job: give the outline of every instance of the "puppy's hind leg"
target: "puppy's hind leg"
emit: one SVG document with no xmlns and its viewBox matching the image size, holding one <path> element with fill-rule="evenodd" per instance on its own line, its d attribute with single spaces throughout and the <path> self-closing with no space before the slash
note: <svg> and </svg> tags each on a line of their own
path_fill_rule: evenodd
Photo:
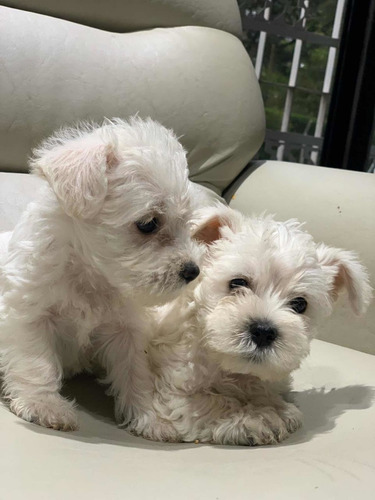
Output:
<svg viewBox="0 0 375 500">
<path fill-rule="evenodd" d="M 75 430 L 78 426 L 74 403 L 63 398 L 59 393 L 62 377 L 62 368 L 54 344 L 55 335 L 54 326 L 49 320 L 43 319 L 30 324 L 14 322 L 2 326 L 4 335 L 0 341 L 1 355 L 1 369 L 3 377 L 3 390 L 12 412 L 23 419 L 46 427 L 64 431 Z"/>
</svg>

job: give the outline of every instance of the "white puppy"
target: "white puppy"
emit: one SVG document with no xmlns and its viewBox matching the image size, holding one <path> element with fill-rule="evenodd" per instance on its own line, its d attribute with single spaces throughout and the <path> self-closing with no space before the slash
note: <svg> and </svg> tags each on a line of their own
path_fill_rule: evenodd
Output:
<svg viewBox="0 0 375 500">
<path fill-rule="evenodd" d="M 156 426 L 152 433 L 134 425 L 134 432 L 156 440 L 210 442 L 228 444 L 271 444 L 281 441 L 301 425 L 301 414 L 297 407 L 283 399 L 282 394 L 288 387 L 290 373 L 297 368 L 309 352 L 309 346 L 318 319 L 328 315 L 339 290 L 345 288 L 355 311 L 359 313 L 365 310 L 371 298 L 371 292 L 366 271 L 351 252 L 315 244 L 297 221 L 277 222 L 270 217 L 246 218 L 237 212 L 224 207 L 204 211 L 195 231 L 195 238 L 209 245 L 199 282 L 195 289 L 187 291 L 172 303 L 157 309 L 158 331 L 147 349 L 155 376 L 154 409 L 164 421 L 164 427 Z"/>
<path fill-rule="evenodd" d="M 199 246 L 191 241 L 187 223 L 191 215 L 191 186 L 189 182 L 185 152 L 173 133 L 150 119 L 131 118 L 129 122 L 118 119 L 104 122 L 103 126 L 87 125 L 59 131 L 38 148 L 31 163 L 33 172 L 49 181 L 36 202 L 30 204 L 13 233 L 0 269 L 0 350 L 4 392 L 12 411 L 23 419 L 56 429 L 69 430 L 78 427 L 73 402 L 64 399 L 59 393 L 63 378 L 90 367 L 93 355 L 107 371 L 105 381 L 111 385 L 111 392 L 116 398 L 116 417 L 124 425 L 133 418 L 143 416 L 143 422 L 151 415 L 145 413 L 152 388 L 147 361 L 143 352 L 149 323 L 144 305 L 159 304 L 169 300 L 198 275 Z"/>
</svg>

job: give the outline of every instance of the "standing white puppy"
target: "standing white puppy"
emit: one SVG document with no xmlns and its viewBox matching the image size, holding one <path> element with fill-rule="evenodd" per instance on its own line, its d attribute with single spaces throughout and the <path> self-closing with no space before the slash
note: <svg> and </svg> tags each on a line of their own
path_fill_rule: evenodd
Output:
<svg viewBox="0 0 375 500">
<path fill-rule="evenodd" d="M 94 355 L 106 370 L 106 382 L 111 385 L 111 392 L 116 398 L 116 417 L 124 425 L 135 417 L 144 422 L 152 420 L 152 412 L 146 413 L 152 388 L 144 347 L 148 332 L 148 321 L 144 306 L 166 302 L 200 273 L 197 264 L 200 253 L 198 247 L 191 241 L 187 226 L 190 215 L 191 186 L 189 182 L 185 152 L 173 133 L 150 119 L 131 118 L 129 122 L 118 119 L 107 121 L 101 126 L 87 125 L 59 131 L 36 150 L 31 164 L 33 172 L 49 181 L 36 202 L 30 204 L 13 233 L 0 270 L 0 367 L 3 378 L 3 389 L 12 411 L 23 419 L 56 429 L 69 430 L 77 428 L 77 419 L 72 402 L 59 395 L 63 377 L 88 368 Z"/>
<path fill-rule="evenodd" d="M 366 271 L 353 253 L 316 244 L 297 221 L 277 222 L 270 217 L 247 218 L 235 211 L 224 207 L 204 211 L 194 236 L 208 245 L 207 255 L 198 284 L 193 290 L 187 291 L 170 304 L 158 309 L 157 316 L 159 328 L 148 348 L 149 357 L 155 374 L 154 408 L 165 426 L 156 426 L 151 432 L 134 422 L 134 431 L 150 439 L 176 441 L 194 441 L 248 445 L 273 444 L 284 439 L 301 425 L 301 413 L 295 405 L 283 399 L 282 390 L 287 388 L 290 373 L 297 368 L 309 352 L 309 348 L 318 320 L 327 316 L 339 291 L 346 288 L 354 310 L 359 313 L 364 311 L 371 298 L 371 292 Z"/>
</svg>

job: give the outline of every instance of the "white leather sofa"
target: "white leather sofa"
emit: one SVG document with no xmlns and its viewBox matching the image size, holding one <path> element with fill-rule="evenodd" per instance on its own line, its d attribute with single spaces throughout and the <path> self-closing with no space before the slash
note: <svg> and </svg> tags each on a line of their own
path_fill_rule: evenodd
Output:
<svg viewBox="0 0 375 500">
<path fill-rule="evenodd" d="M 250 214 L 266 210 L 282 218 L 296 217 L 307 222 L 307 228 L 318 240 L 357 251 L 375 277 L 375 175 L 279 162 L 258 163 L 243 171 L 263 141 L 265 123 L 262 100 L 251 63 L 239 39 L 242 30 L 236 0 L 54 0 L 2 0 L 0 10 L 0 231 L 12 229 L 25 205 L 34 197 L 40 183 L 27 174 L 27 158 L 32 147 L 55 128 L 79 119 L 148 114 L 175 129 L 187 149 L 192 179 L 221 195 L 225 188 L 230 205 Z M 0 406 L 0 499 L 7 499 L 206 499 L 302 499 L 375 498 L 375 311 L 373 305 L 364 318 L 354 318 L 342 299 L 331 319 L 321 329 L 319 339 L 313 342 L 311 355 L 295 375 L 295 399 L 305 415 L 305 426 L 279 446 L 255 448 L 152 443 L 117 428 L 113 420 L 112 402 L 93 381 L 83 376 L 72 381 L 63 389 L 78 400 L 81 428 L 74 433 L 61 433 L 31 425 L 15 417 L 4 405 Z"/>
</svg>

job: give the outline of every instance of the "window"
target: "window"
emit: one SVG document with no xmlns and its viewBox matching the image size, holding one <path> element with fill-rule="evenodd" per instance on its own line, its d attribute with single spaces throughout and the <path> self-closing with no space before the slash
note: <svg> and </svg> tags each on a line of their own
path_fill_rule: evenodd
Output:
<svg viewBox="0 0 375 500">
<path fill-rule="evenodd" d="M 358 100 L 358 95 L 375 94 L 372 90 L 374 82 L 374 58 L 370 48 L 374 49 L 374 21 L 375 1 L 351 0 L 239 0 L 244 32 L 244 44 L 252 59 L 264 98 L 267 126 L 265 142 L 256 159 L 273 159 L 361 170 L 374 169 L 375 157 L 375 136 L 372 131 L 375 100 L 368 96 L 364 106 Z M 351 155 L 350 146 L 353 134 L 349 125 L 351 118 L 340 117 L 340 111 L 346 108 L 353 116 L 352 129 L 359 130 L 359 124 L 366 124 L 366 130 L 361 130 L 361 149 L 365 151 L 363 160 Z M 349 150 L 346 156 L 337 152 L 346 143 Z M 339 82 L 334 75 L 345 75 Z M 355 64 L 359 65 L 358 71 L 352 71 Z M 353 149 L 359 138 L 353 138 Z M 357 45 L 353 48 L 353 36 Z"/>
</svg>

